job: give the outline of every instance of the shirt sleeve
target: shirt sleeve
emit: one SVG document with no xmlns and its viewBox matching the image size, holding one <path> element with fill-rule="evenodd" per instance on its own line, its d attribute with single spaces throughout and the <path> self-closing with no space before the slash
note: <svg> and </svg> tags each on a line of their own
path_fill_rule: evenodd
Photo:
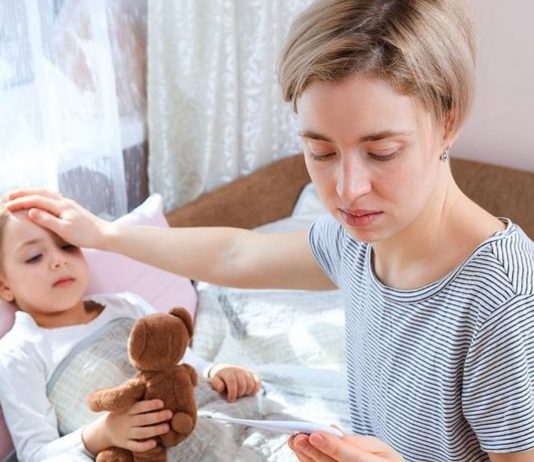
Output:
<svg viewBox="0 0 534 462">
<path fill-rule="evenodd" d="M 184 356 L 180 362 L 180 364 L 187 363 L 191 365 L 197 372 L 201 376 L 206 376 L 209 370 L 214 364 L 214 363 L 207 361 L 194 352 L 188 347 L 185 352 Z"/>
<path fill-rule="evenodd" d="M 44 372 L 39 364 L 29 356 L 27 351 L 21 350 L 7 355 L 3 352 L 0 364 L 0 399 L 5 419 L 11 435 L 19 460 L 25 462 L 38 462 L 61 455 L 70 454 L 71 460 L 91 460 L 91 454 L 86 451 L 81 437 L 82 428 L 64 436 L 59 435 L 55 411 L 46 394 L 46 382 Z"/>
<path fill-rule="evenodd" d="M 341 263 L 342 250 L 345 237 L 345 233 L 342 225 L 329 215 L 324 215 L 313 223 L 310 229 L 308 237 L 310 247 L 314 257 L 325 272 L 335 284 L 339 287 L 339 271 Z"/>
<path fill-rule="evenodd" d="M 529 450 L 534 448 L 534 295 L 529 295 L 518 296 L 491 314 L 481 325 L 471 345 L 466 358 L 463 382 L 462 402 L 464 414 L 477 436 L 483 451 L 504 453 Z"/>
</svg>

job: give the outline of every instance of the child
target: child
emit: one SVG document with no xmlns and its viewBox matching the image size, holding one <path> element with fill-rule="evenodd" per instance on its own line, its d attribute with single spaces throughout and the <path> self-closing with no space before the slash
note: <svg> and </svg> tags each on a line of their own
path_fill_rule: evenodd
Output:
<svg viewBox="0 0 534 462">
<path fill-rule="evenodd" d="M 171 412 L 162 408 L 161 400 L 139 401 L 125 414 L 92 415 L 92 421 L 85 426 L 69 432 L 60 430 L 62 418 L 58 418 L 57 407 L 50 399 L 50 383 L 67 356 L 86 341 L 90 342 L 107 326 L 120 319 L 130 321 L 154 311 L 148 303 L 134 294 L 119 294 L 82 297 L 88 285 L 88 274 L 86 262 L 80 249 L 64 241 L 55 234 L 32 223 L 23 212 L 10 213 L 0 209 L 0 296 L 9 302 L 14 302 L 19 308 L 13 328 L 0 341 L 0 402 L 20 461 L 41 461 L 63 454 L 82 454 L 92 457 L 106 447 L 115 446 L 137 451 L 145 451 L 156 445 L 154 437 L 167 431 Z M 260 380 L 249 370 L 231 365 L 211 366 L 188 350 L 183 360 L 194 366 L 201 375 L 205 375 L 214 389 L 220 392 L 226 392 L 227 400 L 232 401 L 243 396 L 256 394 L 260 386 Z M 87 380 L 101 377 L 79 377 L 80 387 Z"/>
</svg>

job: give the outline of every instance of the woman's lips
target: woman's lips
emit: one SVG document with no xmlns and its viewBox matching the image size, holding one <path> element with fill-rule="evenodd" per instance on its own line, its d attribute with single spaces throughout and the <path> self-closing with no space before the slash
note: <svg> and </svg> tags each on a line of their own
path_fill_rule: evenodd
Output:
<svg viewBox="0 0 534 462">
<path fill-rule="evenodd" d="M 60 279 L 53 284 L 53 287 L 65 287 L 71 284 L 76 279 L 69 277 L 65 277 Z"/>
<path fill-rule="evenodd" d="M 348 226 L 355 227 L 364 227 L 369 225 L 375 222 L 384 212 L 372 210 L 355 210 L 339 209 L 343 220 Z"/>
</svg>

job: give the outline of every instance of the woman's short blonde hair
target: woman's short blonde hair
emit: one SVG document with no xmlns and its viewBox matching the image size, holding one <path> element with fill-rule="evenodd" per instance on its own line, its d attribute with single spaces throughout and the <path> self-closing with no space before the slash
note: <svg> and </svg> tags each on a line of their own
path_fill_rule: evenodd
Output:
<svg viewBox="0 0 534 462">
<path fill-rule="evenodd" d="M 382 79 L 402 94 L 414 96 L 422 102 L 424 107 L 432 113 L 438 123 L 455 133 L 461 126 L 471 106 L 474 92 L 476 45 L 475 31 L 465 0 L 317 0 L 294 21 L 291 27 L 278 63 L 278 74 L 284 98 L 293 104 L 293 109 L 297 112 L 297 100 L 312 81 L 340 81 L 355 73 Z"/>
</svg>

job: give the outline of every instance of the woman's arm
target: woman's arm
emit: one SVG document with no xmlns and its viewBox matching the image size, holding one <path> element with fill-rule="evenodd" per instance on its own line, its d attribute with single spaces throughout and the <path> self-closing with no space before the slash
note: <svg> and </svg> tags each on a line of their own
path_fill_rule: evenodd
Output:
<svg viewBox="0 0 534 462">
<path fill-rule="evenodd" d="M 123 254 L 129 257 L 190 278 L 227 286 L 252 288 L 334 289 L 334 285 L 324 273 L 310 251 L 306 231 L 281 234 L 266 234 L 234 228 L 164 228 L 133 226 L 122 226 L 104 221 L 91 214 L 74 201 L 64 198 L 58 194 L 45 191 L 24 190 L 8 195 L 7 207 L 11 210 L 30 209 L 29 217 L 40 225 L 50 229 L 72 244 L 84 247 L 94 247 Z"/>
<path fill-rule="evenodd" d="M 534 462 L 534 450 L 527 451 L 523 451 L 514 453 L 506 453 L 502 454 L 498 453 L 488 453 L 491 462 Z"/>
</svg>

